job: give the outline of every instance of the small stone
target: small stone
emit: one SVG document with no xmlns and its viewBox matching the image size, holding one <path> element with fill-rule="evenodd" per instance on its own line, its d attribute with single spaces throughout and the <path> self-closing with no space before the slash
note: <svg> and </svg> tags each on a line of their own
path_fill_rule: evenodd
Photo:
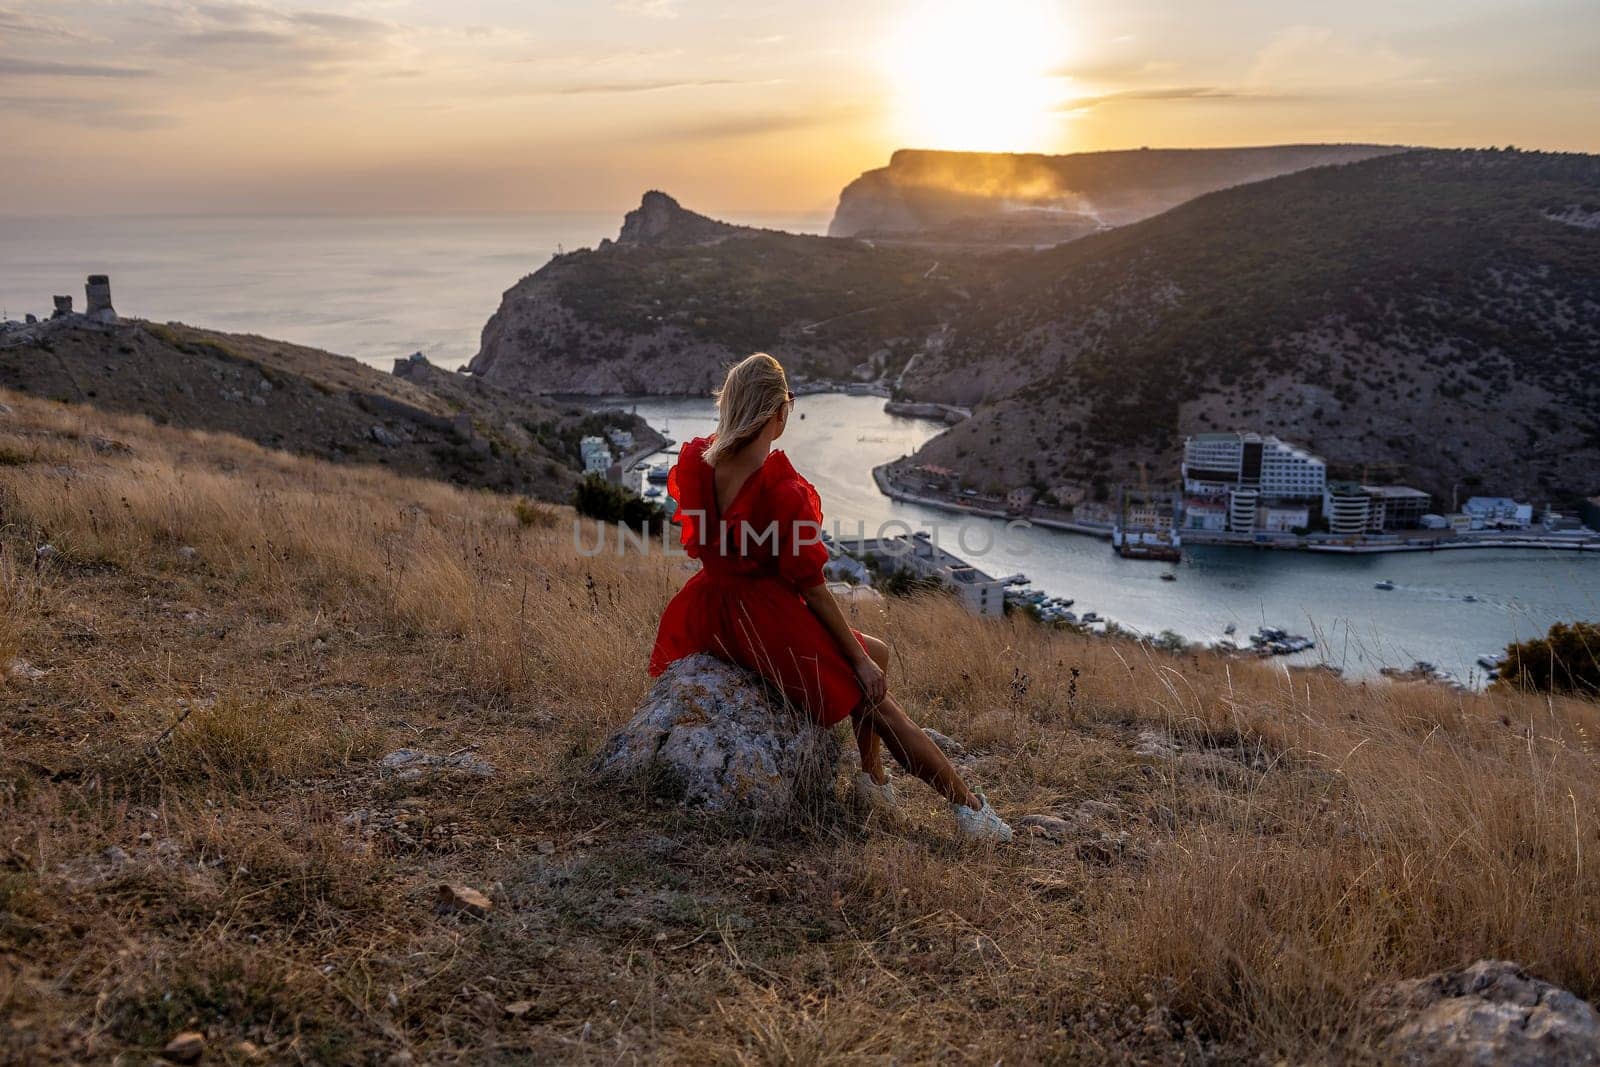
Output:
<svg viewBox="0 0 1600 1067">
<path fill-rule="evenodd" d="M 1031 835 L 1059 840 L 1070 836 L 1076 828 L 1073 824 L 1064 819 L 1052 815 L 1030 814 L 1017 820 L 1017 825 Z"/>
<path fill-rule="evenodd" d="M 259 1046 L 249 1040 L 241 1040 L 232 1045 L 232 1050 L 236 1056 L 248 1060 L 255 1060 L 261 1058 L 263 1053 Z"/>
<path fill-rule="evenodd" d="M 113 845 L 106 848 L 102 851 L 102 858 L 109 863 L 116 865 L 122 865 L 130 860 L 129 854 L 119 846 Z"/>
<path fill-rule="evenodd" d="M 534 1005 L 533 1001 L 523 1000 L 519 1000 L 505 1005 L 503 1009 L 506 1015 L 513 1017 L 520 1017 L 526 1014 L 533 1009 Z"/>
<path fill-rule="evenodd" d="M 553 841 L 546 839 L 540 839 L 535 842 L 535 849 L 542 855 L 551 855 L 556 851 L 556 847 Z"/>
<path fill-rule="evenodd" d="M 36 560 L 41 561 L 48 561 L 57 558 L 60 554 L 58 550 L 52 545 L 47 543 L 40 546 L 36 549 Z"/>
<path fill-rule="evenodd" d="M 368 436 L 376 443 L 383 447 L 390 448 L 399 447 L 403 442 L 399 436 L 381 425 L 372 425 L 368 431 Z"/>
<path fill-rule="evenodd" d="M 173 1037 L 162 1050 L 161 1056 L 170 1062 L 182 1064 L 193 1064 L 198 1062 L 204 1054 L 206 1043 L 204 1035 L 197 1031 L 184 1031 Z"/>
<path fill-rule="evenodd" d="M 24 660 L 19 659 L 12 661 L 7 670 L 8 676 L 16 680 L 27 681 L 36 681 L 44 677 L 49 672 L 37 667 Z"/>
<path fill-rule="evenodd" d="M 185 545 L 178 549 L 178 554 L 180 558 L 186 561 L 195 561 L 198 557 L 198 551 L 192 546 Z"/>
<path fill-rule="evenodd" d="M 463 914 L 475 918 L 485 918 L 493 906 L 489 898 L 477 890 L 464 886 L 445 883 L 439 886 L 436 902 L 436 911 L 443 915 Z"/>
<path fill-rule="evenodd" d="M 923 731 L 949 758 L 953 759 L 967 755 L 967 750 L 962 743 L 930 727 L 924 727 Z"/>
</svg>

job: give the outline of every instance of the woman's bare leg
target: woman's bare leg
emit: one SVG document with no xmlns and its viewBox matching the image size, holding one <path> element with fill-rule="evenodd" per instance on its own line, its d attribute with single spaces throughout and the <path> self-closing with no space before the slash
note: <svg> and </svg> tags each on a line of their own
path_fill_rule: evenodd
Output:
<svg viewBox="0 0 1600 1067">
<path fill-rule="evenodd" d="M 976 809 L 981 804 L 976 795 L 968 788 L 943 752 L 909 717 L 893 698 L 886 696 L 878 705 L 861 711 L 856 722 L 859 737 L 862 721 L 878 735 L 894 757 L 907 771 L 926 782 L 948 800 Z"/>
<path fill-rule="evenodd" d="M 882 763 L 880 737 L 862 708 L 852 714 L 852 726 L 858 748 L 862 770 L 876 782 L 882 784 L 887 780 Z M 862 634 L 862 641 L 874 662 L 887 674 L 889 667 L 889 649 L 886 643 L 877 638 Z"/>
</svg>

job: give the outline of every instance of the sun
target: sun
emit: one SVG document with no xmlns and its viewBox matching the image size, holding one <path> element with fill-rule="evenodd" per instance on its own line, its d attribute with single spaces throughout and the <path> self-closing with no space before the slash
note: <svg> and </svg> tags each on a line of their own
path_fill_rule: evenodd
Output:
<svg viewBox="0 0 1600 1067">
<path fill-rule="evenodd" d="M 886 42 L 884 60 L 893 90 L 893 132 L 899 145 L 913 147 L 982 151 L 1048 151 L 1054 147 L 1061 123 L 1060 105 L 1063 85 L 1059 75 L 1066 44 L 1063 28 L 1050 5 L 1036 0 L 937 0 L 908 6 Z"/>
</svg>

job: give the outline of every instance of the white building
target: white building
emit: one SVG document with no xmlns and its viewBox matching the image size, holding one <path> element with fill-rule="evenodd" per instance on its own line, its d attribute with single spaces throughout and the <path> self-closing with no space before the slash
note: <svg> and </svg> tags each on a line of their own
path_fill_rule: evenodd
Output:
<svg viewBox="0 0 1600 1067">
<path fill-rule="evenodd" d="M 612 465 L 614 460 L 604 438 L 597 436 L 588 436 L 580 440 L 580 452 L 585 473 L 596 473 L 604 476 Z"/>
<path fill-rule="evenodd" d="M 1485 526 L 1507 526 L 1526 527 L 1533 524 L 1533 506 L 1506 498 L 1472 497 L 1462 506 L 1462 512 L 1481 522 Z"/>
<path fill-rule="evenodd" d="M 1253 490 L 1266 499 L 1314 500 L 1322 496 L 1326 483 L 1326 464 L 1321 458 L 1274 436 L 1251 433 L 1204 433 L 1186 438 L 1182 470 L 1185 492 L 1199 496 L 1222 496 L 1238 490 Z"/>
<path fill-rule="evenodd" d="M 606 430 L 606 436 L 613 446 L 625 453 L 633 450 L 635 446 L 635 439 L 631 431 L 615 428 Z"/>
<path fill-rule="evenodd" d="M 938 582 L 953 593 L 970 612 L 982 616 L 1001 616 L 1004 612 L 1004 583 L 934 543 L 926 532 L 916 532 L 912 536 L 844 542 L 839 549 L 876 557 L 887 568 Z"/>
<path fill-rule="evenodd" d="M 1373 498 L 1363 487 L 1350 483 L 1333 483 L 1326 486 L 1323 496 L 1323 513 L 1331 533 L 1343 536 L 1358 536 L 1368 531 L 1371 522 Z"/>
</svg>

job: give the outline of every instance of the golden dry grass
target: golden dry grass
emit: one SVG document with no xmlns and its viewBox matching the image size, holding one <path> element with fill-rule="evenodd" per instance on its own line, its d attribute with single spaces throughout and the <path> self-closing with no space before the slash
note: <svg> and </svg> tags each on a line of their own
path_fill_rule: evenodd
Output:
<svg viewBox="0 0 1600 1067">
<path fill-rule="evenodd" d="M 642 666 L 660 609 L 688 571 L 678 559 L 578 555 L 566 513 L 554 524 L 507 498 L 285 457 L 243 443 L 4 395 L 17 414 L 1 419 L 0 586 L 0 664 L 19 659 L 49 673 L 0 681 L 6 739 L 0 764 L 0 1050 L 16 1062 L 139 1061 L 184 1026 L 206 1031 L 216 1059 L 242 1061 L 245 1039 L 279 1062 L 647 1062 L 773 1064 L 1368 1059 L 1357 999 L 1372 984 L 1486 956 L 1508 957 L 1590 999 L 1600 994 L 1600 778 L 1595 704 L 1342 681 L 1050 632 L 1020 621 L 978 623 L 944 600 L 897 601 L 855 622 L 894 646 L 893 682 L 915 716 L 970 746 L 975 778 L 1006 814 L 1083 812 L 1084 831 L 1063 844 L 1034 839 L 991 852 L 956 847 L 930 792 L 902 781 L 908 824 L 865 831 L 839 816 L 785 834 L 752 834 L 585 781 L 584 760 L 646 691 Z M 469 750 L 498 769 L 492 778 L 444 771 L 407 781 L 378 762 L 402 746 L 441 755 Z M 477 886 L 496 900 L 487 922 L 438 918 L 430 905 L 441 880 Z"/>
</svg>

